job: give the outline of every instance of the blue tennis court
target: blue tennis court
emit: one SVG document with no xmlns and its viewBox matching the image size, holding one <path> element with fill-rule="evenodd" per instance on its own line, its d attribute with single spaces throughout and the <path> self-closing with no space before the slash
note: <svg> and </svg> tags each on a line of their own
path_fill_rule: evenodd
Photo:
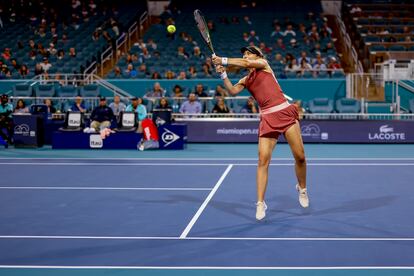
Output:
<svg viewBox="0 0 414 276">
<path fill-rule="evenodd" d="M 341 145 L 308 145 L 308 180 L 311 207 L 303 210 L 298 204 L 293 162 L 285 145 L 279 145 L 269 171 L 268 215 L 263 223 L 255 221 L 255 175 L 256 165 L 254 145 L 195 145 L 183 152 L 168 152 L 162 157 L 158 152 L 132 153 L 122 158 L 122 151 L 110 152 L 88 151 L 71 158 L 69 151 L 31 150 L 15 150 L 1 156 L 0 219 L 0 275 L 7 275 L 116 275 L 246 275 L 254 270 L 256 275 L 324 275 L 412 275 L 414 266 L 414 221 L 411 211 L 414 200 L 414 158 L 409 157 L 413 151 L 413 145 L 379 146 L 365 146 L 366 152 L 360 152 L 360 146 L 345 145 L 341 154 Z M 223 154 L 226 150 L 240 153 L 225 158 Z"/>
</svg>

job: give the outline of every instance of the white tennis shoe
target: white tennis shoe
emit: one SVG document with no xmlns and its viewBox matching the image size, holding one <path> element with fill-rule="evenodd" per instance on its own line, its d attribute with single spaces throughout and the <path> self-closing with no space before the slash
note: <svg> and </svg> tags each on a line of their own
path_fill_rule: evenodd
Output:
<svg viewBox="0 0 414 276">
<path fill-rule="evenodd" d="M 257 220 L 261 220 L 266 217 L 266 212 L 267 206 L 264 201 L 260 202 L 257 202 L 256 205 L 256 218 Z"/>
<path fill-rule="evenodd" d="M 305 187 L 304 189 L 300 188 L 299 184 L 296 184 L 296 190 L 298 191 L 299 197 L 299 202 L 302 207 L 305 208 L 309 207 L 309 200 L 307 192 L 307 190 Z"/>
</svg>

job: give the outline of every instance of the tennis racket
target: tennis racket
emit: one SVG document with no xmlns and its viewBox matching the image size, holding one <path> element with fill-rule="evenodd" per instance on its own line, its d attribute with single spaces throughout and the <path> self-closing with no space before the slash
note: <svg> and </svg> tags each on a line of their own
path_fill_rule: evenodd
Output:
<svg viewBox="0 0 414 276">
<path fill-rule="evenodd" d="M 204 41 L 207 45 L 213 54 L 213 56 L 215 56 L 215 52 L 213 47 L 210 35 L 209 30 L 204 17 L 200 10 L 198 10 L 198 9 L 194 11 L 194 18 L 196 22 L 197 26 Z"/>
</svg>

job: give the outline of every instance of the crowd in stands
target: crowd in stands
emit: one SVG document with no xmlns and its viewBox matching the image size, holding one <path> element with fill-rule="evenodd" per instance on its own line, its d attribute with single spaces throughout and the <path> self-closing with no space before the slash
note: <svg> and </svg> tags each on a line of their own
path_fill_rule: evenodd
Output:
<svg viewBox="0 0 414 276">
<path fill-rule="evenodd" d="M 108 1 L 84 0 L 60 1 L 23 1 L 12 0 L 0 3 L 0 79 L 15 78 L 30 78 L 42 74 L 69 73 L 79 73 L 92 62 L 97 59 L 98 52 L 112 43 L 120 33 L 120 27 L 116 19 L 118 12 L 116 5 Z"/>
<path fill-rule="evenodd" d="M 341 70 L 341 65 L 335 48 L 331 29 L 328 24 L 327 18 L 317 16 L 310 12 L 303 22 L 294 21 L 287 17 L 283 20 L 275 19 L 267 24 L 273 24 L 273 30 L 265 36 L 259 36 L 254 28 L 260 28 L 260 24 L 254 24 L 249 16 L 226 15 L 216 15 L 207 22 L 208 27 L 219 52 L 225 54 L 229 52 L 226 48 L 236 45 L 239 49 L 247 44 L 258 46 L 263 51 L 276 74 L 278 78 L 297 77 L 319 77 L 319 71 L 328 71 L 322 77 L 331 76 L 333 71 Z M 173 7 L 167 7 L 165 11 L 161 16 L 162 22 L 159 26 L 153 26 L 144 38 L 139 40 L 129 51 L 123 55 L 113 71 L 109 73 L 108 78 L 188 79 L 203 78 L 214 78 L 214 69 L 211 62 L 210 53 L 186 30 L 185 26 L 176 34 L 168 34 L 165 30 L 165 25 L 174 24 L 176 20 L 180 18 L 181 13 Z M 227 42 L 222 43 L 220 39 L 214 40 L 215 36 L 225 36 L 229 26 L 234 26 L 241 30 L 240 37 L 233 39 L 229 38 Z M 233 77 L 240 77 L 245 73 L 237 71 L 229 76 Z M 164 36 L 169 36 L 169 41 L 159 35 L 160 31 Z M 240 53 L 232 52 L 236 56 L 240 56 Z"/>
</svg>

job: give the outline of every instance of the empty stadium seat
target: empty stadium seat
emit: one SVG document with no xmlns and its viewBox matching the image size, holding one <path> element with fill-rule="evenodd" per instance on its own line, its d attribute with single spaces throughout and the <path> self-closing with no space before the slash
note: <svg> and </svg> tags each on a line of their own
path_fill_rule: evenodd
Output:
<svg viewBox="0 0 414 276">
<path fill-rule="evenodd" d="M 99 86 L 95 84 L 88 84 L 90 85 L 86 85 L 82 87 L 81 87 L 80 91 L 80 95 L 83 97 L 98 97 L 99 93 Z"/>
<path fill-rule="evenodd" d="M 410 99 L 409 102 L 409 109 L 410 113 L 414 113 L 414 99 Z"/>
<path fill-rule="evenodd" d="M 76 87 L 72 85 L 65 85 L 67 86 L 63 86 L 59 89 L 58 90 L 58 95 L 61 97 L 74 97 L 78 95 L 78 92 Z"/>
<path fill-rule="evenodd" d="M 31 97 L 33 92 L 32 91 L 32 87 L 28 84 L 17 84 L 12 87 L 13 95 L 15 97 Z"/>
<path fill-rule="evenodd" d="M 339 113 L 359 113 L 361 109 L 360 102 L 357 100 L 349 98 L 341 98 L 336 101 L 336 111 Z"/>
<path fill-rule="evenodd" d="M 55 93 L 55 89 L 54 85 L 48 84 L 42 84 L 35 87 L 35 95 L 38 97 L 53 97 Z"/>
<path fill-rule="evenodd" d="M 309 101 L 308 105 L 310 113 L 333 113 L 334 109 L 333 102 L 334 101 L 327 98 L 316 98 L 314 99 Z"/>
</svg>

